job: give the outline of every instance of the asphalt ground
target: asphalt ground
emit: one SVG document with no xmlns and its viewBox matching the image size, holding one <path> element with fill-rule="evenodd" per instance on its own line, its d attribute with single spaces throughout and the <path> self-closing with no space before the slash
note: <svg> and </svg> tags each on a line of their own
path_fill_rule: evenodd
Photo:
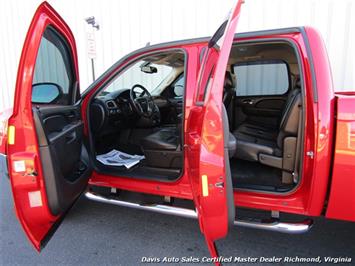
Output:
<svg viewBox="0 0 355 266">
<path fill-rule="evenodd" d="M 0 265 L 136 265 L 142 263 L 143 257 L 162 260 L 166 257 L 174 260 L 178 259 L 180 265 L 184 257 L 187 261 L 191 257 L 201 261 L 193 265 L 203 264 L 202 260 L 209 255 L 198 225 L 196 220 L 171 216 L 136 210 L 89 201 L 82 197 L 71 211 L 44 250 L 39 254 L 33 249 L 24 234 L 15 216 L 13 209 L 13 203 L 8 180 L 1 177 L 0 189 Z M 352 258 L 352 262 L 346 265 L 355 264 L 355 223 L 328 220 L 316 218 L 314 226 L 310 232 L 300 235 L 291 235 L 236 227 L 232 229 L 227 238 L 217 243 L 221 256 L 245 259 L 257 258 L 256 264 L 260 264 L 262 258 L 282 257 L 301 258 L 320 257 L 323 262 L 326 257 L 347 257 Z M 238 263 L 243 265 L 248 263 Z M 296 265 L 301 263 L 292 263 Z"/>
</svg>

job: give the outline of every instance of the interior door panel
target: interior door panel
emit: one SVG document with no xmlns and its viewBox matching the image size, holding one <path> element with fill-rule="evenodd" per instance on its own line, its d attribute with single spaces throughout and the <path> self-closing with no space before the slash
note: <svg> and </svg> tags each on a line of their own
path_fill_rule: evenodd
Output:
<svg viewBox="0 0 355 266">
<path fill-rule="evenodd" d="M 235 97 L 235 106 L 234 123 L 235 127 L 237 127 L 244 122 L 248 121 L 256 124 L 260 124 L 275 128 L 276 128 L 279 122 L 284 106 L 286 102 L 287 96 L 282 95 L 280 96 L 251 96 Z"/>
<path fill-rule="evenodd" d="M 48 197 L 49 206 L 52 213 L 54 215 L 64 212 L 81 193 L 85 189 L 90 172 L 89 161 L 83 139 L 83 124 L 80 113 L 80 105 L 75 106 L 46 106 L 33 108 L 36 129 L 38 137 L 41 161 L 45 175 L 45 184 Z"/>
<path fill-rule="evenodd" d="M 81 193 L 85 190 L 91 171 L 83 136 L 83 123 L 80 110 L 80 95 L 78 86 L 79 72 L 75 39 L 69 27 L 60 16 L 47 2 L 43 2 L 36 10 L 26 36 L 18 68 L 13 113 L 8 122 L 8 127 L 12 129 L 13 135 L 13 141 L 7 143 L 7 149 L 9 173 L 15 208 L 18 219 L 26 235 L 36 250 L 41 251 L 48 242 L 69 210 Z"/>
</svg>

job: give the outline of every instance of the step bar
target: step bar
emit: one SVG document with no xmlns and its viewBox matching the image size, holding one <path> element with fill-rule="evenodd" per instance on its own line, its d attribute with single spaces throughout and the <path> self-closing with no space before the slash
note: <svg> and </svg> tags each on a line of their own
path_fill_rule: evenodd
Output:
<svg viewBox="0 0 355 266">
<path fill-rule="evenodd" d="M 197 219 L 197 212 L 194 210 L 180 207 L 176 207 L 162 204 L 140 204 L 121 200 L 113 198 L 109 198 L 102 195 L 97 194 L 93 192 L 87 191 L 85 194 L 86 198 L 98 202 L 111 204 L 119 206 L 127 207 L 141 210 L 145 210 L 163 214 L 173 215 L 188 218 L 193 218 Z M 251 220 L 247 219 L 243 220 L 239 219 L 234 221 L 233 225 L 244 227 L 256 229 L 260 229 L 269 231 L 273 231 L 282 233 L 295 234 L 299 234 L 307 232 L 312 227 L 313 223 L 312 219 L 307 219 L 303 221 L 299 222 L 282 222 L 276 219 L 262 220 Z"/>
</svg>

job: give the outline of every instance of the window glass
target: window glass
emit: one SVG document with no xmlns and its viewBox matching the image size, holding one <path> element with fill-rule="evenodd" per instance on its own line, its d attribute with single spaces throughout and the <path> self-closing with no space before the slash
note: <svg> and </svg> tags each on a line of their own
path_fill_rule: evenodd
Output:
<svg viewBox="0 0 355 266">
<path fill-rule="evenodd" d="M 234 72 L 236 76 L 236 92 L 237 96 L 267 95 L 281 95 L 285 94 L 288 90 L 289 86 L 289 78 L 287 65 L 283 61 L 279 61 L 271 62 L 268 61 L 264 62 L 255 62 L 239 64 L 234 66 Z"/>
<path fill-rule="evenodd" d="M 36 86 L 49 83 L 56 84 L 61 91 L 61 96 L 56 103 L 63 104 L 69 104 L 71 103 L 70 99 L 73 82 L 73 74 L 71 64 L 71 58 L 68 52 L 67 46 L 62 38 L 52 29 L 48 27 L 45 31 L 42 37 L 36 60 L 35 70 L 32 85 Z M 47 92 L 45 87 L 50 88 L 49 86 L 41 86 L 41 90 L 36 90 L 36 98 L 40 97 L 44 100 Z M 51 93 L 48 88 L 48 93 Z"/>
<path fill-rule="evenodd" d="M 175 86 L 179 86 L 184 87 L 185 77 L 184 79 L 184 74 L 183 74 L 179 76 L 174 85 Z"/>
<path fill-rule="evenodd" d="M 155 94 L 154 91 L 165 78 L 171 73 L 173 68 L 169 66 L 151 63 L 149 67 L 155 71 L 142 71 L 142 66 L 147 63 L 141 60 L 132 65 L 123 73 L 116 78 L 103 92 L 111 92 L 116 91 L 122 89 L 131 89 L 135 84 L 139 84 L 143 86 L 153 95 Z"/>
<path fill-rule="evenodd" d="M 201 67 L 198 80 L 198 89 L 197 94 L 196 101 L 198 104 L 202 104 L 205 100 L 207 93 L 207 92 L 210 88 L 212 84 L 211 81 L 213 79 L 214 75 L 215 65 L 218 59 L 219 53 L 217 50 L 212 48 L 213 49 L 209 49 L 205 52 L 207 53 L 204 57 Z"/>
</svg>

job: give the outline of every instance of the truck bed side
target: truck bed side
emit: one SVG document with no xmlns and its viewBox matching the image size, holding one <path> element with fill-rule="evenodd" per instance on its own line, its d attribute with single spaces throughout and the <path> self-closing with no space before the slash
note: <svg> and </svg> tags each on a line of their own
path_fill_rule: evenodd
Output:
<svg viewBox="0 0 355 266">
<path fill-rule="evenodd" d="M 328 205 L 326 213 L 326 218 L 331 218 L 344 220 L 355 221 L 355 92 L 336 93 L 336 133 L 334 149 L 333 172 L 332 170 L 330 193 Z"/>
</svg>

